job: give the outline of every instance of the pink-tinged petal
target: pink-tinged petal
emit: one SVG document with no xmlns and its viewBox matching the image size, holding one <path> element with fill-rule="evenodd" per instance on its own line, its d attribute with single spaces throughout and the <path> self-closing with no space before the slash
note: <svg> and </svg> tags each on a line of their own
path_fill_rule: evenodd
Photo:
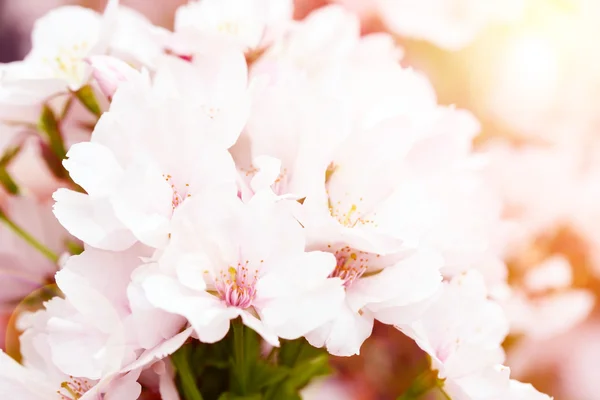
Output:
<svg viewBox="0 0 600 400">
<path fill-rule="evenodd" d="M 447 379 L 444 383 L 444 389 L 453 399 L 466 400 L 485 398 L 494 398 L 494 394 L 498 394 L 500 398 L 513 399 L 510 397 L 505 397 L 509 386 L 509 380 L 510 370 L 502 365 L 497 365 L 481 369 L 474 374 L 458 379 Z"/>
<path fill-rule="evenodd" d="M 120 252 L 104 251 L 89 247 L 79 255 L 72 256 L 68 259 L 63 267 L 63 271 L 68 270 L 69 274 L 74 274 L 80 283 L 95 290 L 103 295 L 121 314 L 127 314 L 129 310 L 129 303 L 126 291 L 131 279 L 132 272 L 142 264 L 141 257 L 146 257 L 152 255 L 152 250 L 138 243 L 126 251 Z M 62 277 L 66 272 L 57 273 Z M 68 291 L 70 286 L 63 289 Z"/>
<path fill-rule="evenodd" d="M 49 385 L 45 381 L 43 375 L 30 370 L 26 369 L 2 351 L 0 349 L 0 396 L 4 399 L 18 398 L 20 400 L 46 400 L 55 395 L 56 389 Z"/>
<path fill-rule="evenodd" d="M 193 332 L 193 328 L 187 328 L 187 329 L 167 340 L 163 342 L 151 349 L 147 350 L 140 355 L 137 360 L 125 367 L 121 372 L 128 372 L 140 368 L 144 368 L 158 360 L 161 360 L 172 354 L 180 348 L 190 336 Z"/>
<path fill-rule="evenodd" d="M 115 214 L 120 221 L 131 230 L 134 236 L 147 245 L 157 248 L 162 247 L 168 239 L 168 226 L 173 210 L 176 206 L 174 198 L 175 193 L 161 172 L 146 165 L 134 165 L 127 169 L 117 189 L 110 198 L 110 202 L 115 210 Z"/>
<path fill-rule="evenodd" d="M 329 253 L 317 251 L 304 253 L 295 260 L 290 260 L 285 264 L 280 264 L 269 273 L 260 278 L 256 285 L 258 296 L 257 300 L 262 301 L 267 301 L 274 298 L 282 298 L 302 295 L 307 291 L 322 286 L 334 269 L 336 264 L 335 257 Z"/>
<path fill-rule="evenodd" d="M 432 365 L 439 365 L 440 373 L 443 377 L 458 378 L 480 373 L 481 371 L 485 371 L 486 367 L 502 364 L 505 360 L 505 354 L 503 349 L 498 346 L 491 348 L 486 348 L 477 344 L 473 345 L 468 343 L 459 347 L 456 352 L 448 355 L 445 359 L 441 360 L 444 364 L 439 364 L 434 361 Z"/>
<path fill-rule="evenodd" d="M 168 360 L 161 362 L 165 365 L 157 372 L 159 375 L 159 390 L 162 400 L 180 400 L 178 389 L 175 383 L 174 376 L 174 372 L 173 368 Z"/>
<path fill-rule="evenodd" d="M 552 400 L 552 398 L 545 394 L 541 393 L 537 390 L 530 384 L 523 383 L 515 380 L 511 379 L 509 383 L 509 387 L 507 395 L 511 400 Z M 493 400 L 501 400 L 499 398 Z"/>
<path fill-rule="evenodd" d="M 197 110 L 196 119 L 202 122 L 215 143 L 226 148 L 231 147 L 237 140 L 246 122 L 249 110 L 249 101 L 247 93 L 247 71 L 246 62 L 242 52 L 232 50 L 212 48 L 210 52 L 195 53 L 192 64 L 174 57 L 163 58 L 155 79 L 155 90 L 165 96 L 186 99 L 191 109 Z"/>
<path fill-rule="evenodd" d="M 104 400 L 124 400 L 129 399 L 133 400 L 138 399 L 141 394 L 142 390 L 141 385 L 137 381 L 129 380 L 124 380 L 122 379 L 112 383 L 110 388 L 107 392 L 103 397 Z M 82 396 L 82 400 L 86 399 Z"/>
<path fill-rule="evenodd" d="M 81 397 L 80 400 L 96 400 L 100 399 L 115 400 L 134 400 L 138 399 L 141 393 L 141 386 L 137 381 L 139 378 L 141 370 L 136 370 L 123 374 L 109 374 L 101 380 Z"/>
<path fill-rule="evenodd" d="M 262 190 L 270 190 L 271 186 L 273 185 L 280 174 L 281 170 L 281 161 L 275 158 L 268 156 L 258 156 L 253 161 L 253 166 L 259 170 L 250 182 L 251 189 L 255 192 Z"/>
<path fill-rule="evenodd" d="M 107 373 L 116 372 L 121 368 L 124 361 L 133 357 L 132 349 L 126 347 L 126 333 L 118 311 L 103 294 L 88 285 L 84 278 L 67 269 L 57 272 L 57 284 L 65 294 L 68 301 L 64 302 L 64 308 L 73 310 L 65 315 L 51 316 L 47 323 L 48 339 L 54 363 L 64 374 L 95 379 L 99 379 Z M 83 354 L 86 362 L 80 361 Z"/>
<path fill-rule="evenodd" d="M 244 324 L 249 327 L 256 332 L 268 343 L 273 346 L 279 346 L 279 339 L 277 335 L 273 332 L 271 328 L 267 326 L 260 320 L 248 312 L 243 311 L 239 314 Z"/>
<path fill-rule="evenodd" d="M 113 209 L 107 198 L 94 199 L 87 195 L 66 189 L 60 189 L 52 195 L 56 203 L 54 207 L 54 214 L 63 226 L 75 237 L 94 247 L 106 250 L 121 251 L 131 247 L 137 240 L 132 234 L 115 216 Z"/>
<path fill-rule="evenodd" d="M 65 93 L 69 90 L 65 81 L 61 79 L 19 79 L 11 82 L 10 75 L 4 71 L 0 70 L 0 83 L 2 83 L 0 90 L 0 102 L 7 104 L 30 106 L 39 104 L 56 94 L 61 93 Z"/>
<path fill-rule="evenodd" d="M 229 330 L 230 320 L 239 315 L 239 309 L 227 307 L 219 298 L 205 292 L 197 292 L 185 287 L 177 280 L 168 276 L 157 274 L 150 274 L 142 279 L 141 284 L 149 301 L 155 306 L 169 312 L 184 316 L 191 324 L 201 341 L 211 343 L 218 341 L 224 337 Z"/>
<path fill-rule="evenodd" d="M 385 324 L 397 326 L 402 326 L 413 323 L 422 317 L 436 299 L 436 295 L 422 301 L 413 303 L 403 306 L 396 306 L 393 302 L 386 303 L 370 304 L 367 308 L 371 311 L 375 318 L 377 320 Z"/>
<path fill-rule="evenodd" d="M 282 297 L 266 303 L 260 310 L 261 316 L 265 323 L 272 327 L 279 337 L 286 339 L 296 339 L 335 319 L 340 309 L 344 307 L 345 291 L 341 280 L 335 278 L 324 280 L 322 284 L 304 292 L 298 296 Z"/>
<path fill-rule="evenodd" d="M 421 250 L 410 255 L 393 265 L 385 268 L 374 275 L 360 278 L 354 282 L 349 290 L 349 301 L 354 309 L 362 308 L 366 304 L 391 302 L 394 306 L 403 306 L 423 301 L 435 294 L 441 285 L 442 277 L 439 271 L 443 265 L 443 259 L 434 252 Z"/>
<path fill-rule="evenodd" d="M 89 195 L 94 196 L 106 196 L 110 194 L 123 175 L 123 169 L 118 163 L 111 150 L 108 148 L 99 144 L 90 142 L 84 142 L 73 145 L 67 154 L 67 159 L 63 161 L 63 164 L 70 174 L 74 181 L 84 188 Z"/>
<path fill-rule="evenodd" d="M 172 337 L 179 332 L 186 323 L 185 318 L 176 314 L 169 313 L 152 305 L 146 297 L 143 289 L 138 283 L 131 283 L 127 289 L 127 295 L 131 309 L 131 314 L 126 322 L 126 328 L 128 336 L 132 337 L 141 348 L 146 349 L 152 348 L 163 341 Z M 135 274 L 135 270 L 132 279 L 136 281 Z"/>
<path fill-rule="evenodd" d="M 336 356 L 351 356 L 360 353 L 360 348 L 365 340 L 371 335 L 374 322 L 373 316 L 366 312 L 361 314 L 352 310 L 346 305 L 341 307 L 334 320 L 307 334 L 306 337 L 310 344 L 316 347 L 326 347 L 329 353 Z"/>
</svg>

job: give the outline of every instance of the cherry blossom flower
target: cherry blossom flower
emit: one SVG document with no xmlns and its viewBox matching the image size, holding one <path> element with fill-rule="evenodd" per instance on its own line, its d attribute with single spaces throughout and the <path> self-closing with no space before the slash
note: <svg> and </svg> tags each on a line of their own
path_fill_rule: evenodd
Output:
<svg viewBox="0 0 600 400">
<path fill-rule="evenodd" d="M 3 397 L 18 396 L 22 399 L 33 400 L 46 400 L 50 399 L 65 400 L 89 400 L 96 399 L 102 396 L 107 399 L 114 399 L 133 400 L 138 398 L 141 392 L 141 386 L 136 382 L 139 372 L 113 376 L 99 382 L 92 380 L 65 375 L 58 372 L 43 370 L 39 371 L 32 368 L 23 367 L 3 352 L 0 352 L 0 365 L 2 369 L 0 376 L 0 393 Z"/>
<path fill-rule="evenodd" d="M 35 342 L 38 335 L 48 343 L 53 365 L 66 374 L 99 380 L 107 370 L 116 371 L 135 360 L 138 350 L 149 349 L 174 336 L 184 324 L 180 317 L 167 314 L 155 308 L 142 307 L 139 302 L 132 302 L 131 298 L 135 299 L 135 293 L 128 293 L 131 273 L 142 263 L 140 256 L 149 255 L 149 250 L 139 245 L 125 252 L 115 253 L 87 248 L 81 255 L 71 257 L 63 269 L 56 274 L 56 282 L 66 298 L 54 298 L 46 303 L 46 309 L 21 317 L 20 326 L 24 332 L 20 340 Z"/>
<path fill-rule="evenodd" d="M 474 267 L 488 268 L 489 280 L 497 283 L 505 280 L 504 266 L 490 243 L 499 220 L 500 207 L 477 173 L 476 162 L 469 157 L 471 141 L 480 126 L 468 112 L 438 106 L 432 87 L 422 75 L 397 65 L 399 54 L 386 36 L 372 34 L 360 39 L 357 19 L 338 6 L 329 6 L 310 15 L 255 62 L 250 72 L 255 76 L 268 79 L 267 86 L 259 90 L 244 134 L 232 151 L 241 170 L 253 186 L 261 175 L 275 176 L 275 183 L 269 187 L 279 195 L 290 194 L 303 201 L 296 214 L 307 232 L 309 249 L 329 252 L 335 255 L 338 265 L 332 275 L 344 279 L 347 301 L 337 320 L 306 336 L 314 346 L 326 346 L 331 353 L 342 356 L 358 353 L 361 344 L 370 334 L 374 319 L 387 323 L 402 323 L 418 317 L 440 285 L 442 268 L 450 276 Z M 266 156 L 280 158 L 281 164 L 257 164 L 256 160 L 264 161 Z M 387 290 L 386 282 L 394 282 L 396 290 Z M 323 32 L 318 41 L 312 36 L 315 31 Z M 268 118 L 274 111 L 281 119 Z M 470 219 L 474 212 L 483 217 Z"/>
<path fill-rule="evenodd" d="M 32 32 L 32 50 L 23 61 L 0 65 L 0 103 L 28 105 L 38 104 L 58 94 L 78 90 L 90 80 L 92 70 L 85 62 L 86 58 L 111 52 L 130 62 L 150 66 L 162 51 L 161 46 L 165 33 L 151 24 L 147 19 L 132 10 L 119 6 L 119 0 L 109 0 L 103 16 L 88 8 L 76 6 L 64 6 L 53 10 L 37 21 Z"/>
<path fill-rule="evenodd" d="M 0 355 L 3 368 L 0 374 L 0 393 L 20 394 L 20 398 L 42 399 L 55 398 L 66 400 L 96 398 L 102 394 L 107 398 L 124 399 L 137 399 L 141 389 L 136 381 L 142 369 L 176 350 L 190 335 L 191 329 L 179 333 L 183 325 L 182 318 L 164 312 L 155 308 L 151 310 L 139 307 L 127 293 L 131 275 L 141 262 L 139 257 L 148 253 L 148 249 L 138 245 L 126 252 L 114 253 L 91 249 L 86 250 L 81 255 L 71 257 L 61 271 L 56 274 L 57 285 L 66 297 L 56 297 L 45 303 L 45 308 L 36 312 L 21 315 L 18 321 L 19 329 L 24 332 L 20 337 L 23 366 L 19 365 L 4 354 Z"/>
<path fill-rule="evenodd" d="M 223 1 L 215 0 L 195 0 L 178 8 L 175 17 L 175 36 L 173 40 L 173 46 L 180 49 L 179 51 L 193 53 L 195 48 L 203 45 L 202 41 L 207 38 L 220 38 L 230 42 L 244 51 L 258 50 L 269 43 L 292 19 L 293 5 L 292 0 L 227 0 Z M 187 47 L 187 51 L 182 50 Z"/>
<path fill-rule="evenodd" d="M 143 288 L 150 303 L 167 311 L 186 317 L 201 341 L 211 343 L 221 340 L 229 330 L 230 320 L 241 317 L 243 322 L 263 336 L 270 344 L 278 345 L 278 337 L 293 339 L 300 337 L 333 317 L 343 299 L 342 279 L 334 277 L 328 278 L 335 268 L 335 258 L 331 255 L 320 251 L 305 252 L 304 230 L 293 217 L 286 200 L 277 201 L 271 196 L 258 193 L 245 205 L 237 196 L 213 194 L 209 196 L 196 196 L 175 211 L 170 242 L 157 262 L 149 265 L 145 271 L 138 271 L 135 279 Z"/>
<path fill-rule="evenodd" d="M 33 104 L 40 102 L 55 94 L 68 90 L 77 90 L 87 82 L 90 72 L 83 61 L 89 55 L 103 53 L 107 50 L 118 7 L 118 1 L 111 0 L 107 6 L 104 17 L 89 9 L 76 6 L 64 6 L 51 11 L 36 22 L 32 35 L 32 50 L 24 61 L 3 65 L 0 70 L 2 74 L 0 82 L 0 101 L 10 103 Z"/>
<path fill-rule="evenodd" d="M 195 0 L 177 10 L 174 33 L 154 26 L 145 17 L 110 0 L 103 15 L 81 7 L 61 7 L 39 20 L 33 32 L 33 49 L 23 62 L 0 65 L 0 148 L 2 155 L 21 150 L 5 168 L 26 195 L 42 198 L 53 187 L 70 184 L 54 192 L 54 215 L 68 232 L 83 243 L 83 253 L 60 260 L 68 234 L 47 221 L 43 206 L 26 197 L 1 197 L 2 210 L 44 244 L 35 247 L 52 260 L 22 248 L 22 240 L 0 228 L 14 248 L 0 251 L 1 266 L 0 313 L 5 314 L 32 290 L 54 281 L 62 294 L 45 302 L 41 310 L 15 313 L 20 343 L 21 363 L 0 352 L 0 397 L 34 400 L 132 400 L 147 396 L 179 400 L 179 389 L 187 391 L 204 378 L 195 370 L 196 350 L 212 349 L 234 327 L 246 326 L 263 338 L 261 359 L 239 363 L 237 341 L 222 368 L 234 370 L 230 393 L 270 389 L 261 379 L 279 378 L 277 390 L 298 392 L 297 367 L 284 362 L 290 345 L 320 347 L 335 356 L 358 355 L 377 321 L 400 330 L 428 355 L 438 389 L 457 400 L 549 400 L 532 386 L 511 379 L 502 344 L 510 330 L 540 337 L 561 332 L 556 321 L 570 325 L 582 320 L 593 307 L 589 292 L 573 290 L 571 264 L 565 259 L 542 259 L 518 281 L 509 277 L 510 258 L 543 232 L 566 222 L 589 237 L 588 243 L 600 243 L 594 210 L 600 187 L 596 182 L 595 141 L 533 153 L 523 152 L 523 162 L 505 169 L 517 152 L 494 149 L 473 154 L 473 141 L 481 126 L 469 111 L 441 105 L 426 75 L 405 66 L 395 34 L 428 41 L 453 51 L 468 44 L 487 24 L 521 7 L 521 0 L 495 5 L 463 0 L 438 0 L 417 5 L 404 0 L 354 3 L 360 15 L 338 4 L 320 7 L 301 21 L 292 21 L 292 0 Z M 579 195 L 578 200 L 561 193 L 539 208 L 540 199 L 555 194 L 556 183 L 520 181 L 515 192 L 503 188 L 525 164 L 537 164 Z M 26 182 L 36 161 L 43 161 L 56 179 L 42 189 Z M 55 113 L 60 150 L 49 149 L 41 112 Z M 370 33 L 373 27 L 361 26 L 361 17 L 379 18 L 391 33 Z M 80 89 L 90 90 L 99 95 L 100 111 L 86 103 Z M 333 391 L 315 395 L 349 397 L 347 389 L 324 384 Z M 560 154 L 560 166 L 551 166 L 549 154 Z M 74 107 L 88 105 L 87 119 Z M 554 318 L 571 306 L 569 318 Z"/>
<path fill-rule="evenodd" d="M 509 325 L 501 306 L 487 298 L 487 291 L 482 276 L 476 271 L 471 271 L 453 279 L 444 286 L 438 297 L 428 309 L 420 320 L 412 324 L 397 326 L 431 356 L 431 368 L 438 371 L 439 378 L 443 380 L 443 389 L 454 399 L 464 400 L 495 399 L 550 399 L 529 386 L 510 380 L 510 370 L 500 364 L 504 361 L 504 353 L 501 344 L 508 333 Z"/>
<path fill-rule="evenodd" d="M 144 75 L 121 85 L 115 94 L 109 111 L 103 115 L 93 133 L 91 142 L 78 144 L 72 147 L 64 164 L 74 181 L 87 191 L 87 195 L 64 189 L 57 191 L 54 196 L 57 201 L 54 210 L 59 221 L 75 236 L 98 248 L 116 250 L 126 249 L 138 240 L 155 247 L 163 246 L 168 238 L 168 225 L 174 210 L 188 198 L 211 187 L 229 187 L 233 193 L 237 192 L 235 166 L 226 148 L 235 142 L 245 120 L 245 108 L 247 104 L 246 69 L 242 53 L 226 52 L 219 58 L 218 54 L 209 60 L 197 58 L 191 63 L 172 57 L 165 57 L 152 82 Z"/>
</svg>

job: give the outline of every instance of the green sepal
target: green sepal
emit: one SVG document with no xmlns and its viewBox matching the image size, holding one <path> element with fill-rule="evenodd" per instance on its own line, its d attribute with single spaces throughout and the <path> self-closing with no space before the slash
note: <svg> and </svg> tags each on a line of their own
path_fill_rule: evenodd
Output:
<svg viewBox="0 0 600 400">
<path fill-rule="evenodd" d="M 93 114 L 98 117 L 102 116 L 102 111 L 98 103 L 92 87 L 89 85 L 85 85 L 75 92 L 75 94 L 78 99 L 86 108 L 88 110 Z"/>
</svg>

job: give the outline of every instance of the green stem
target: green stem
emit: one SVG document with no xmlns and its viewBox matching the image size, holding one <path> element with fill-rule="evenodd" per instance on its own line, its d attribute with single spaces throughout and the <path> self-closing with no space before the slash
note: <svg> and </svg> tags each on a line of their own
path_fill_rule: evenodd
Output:
<svg viewBox="0 0 600 400">
<path fill-rule="evenodd" d="M 414 379 L 411 385 L 397 400 L 417 400 L 434 388 L 439 387 L 437 375 L 437 371 L 432 371 L 428 369 L 423 372 Z"/>
<path fill-rule="evenodd" d="M 188 358 L 189 352 L 189 347 L 183 346 L 180 350 L 174 353 L 171 357 L 171 359 L 177 371 L 180 381 L 183 393 L 186 400 L 204 400 L 197 386 L 195 379 L 192 373 Z"/>
<path fill-rule="evenodd" d="M 1 166 L 0 167 L 0 185 L 2 185 L 7 192 L 13 195 L 18 195 L 20 191 L 19 187 L 8 172 L 5 167 Z"/>
<path fill-rule="evenodd" d="M 248 381 L 246 363 L 244 351 L 245 338 L 244 337 L 244 324 L 240 321 L 235 320 L 232 324 L 233 325 L 234 347 L 234 367 L 233 369 L 237 375 L 236 379 L 239 385 L 239 390 L 241 395 L 245 395 L 247 390 L 247 383 Z"/>
<path fill-rule="evenodd" d="M 57 263 L 59 258 L 58 255 L 41 243 L 28 233 L 19 226 L 9 219 L 7 215 L 0 209 L 0 220 L 5 224 L 16 234 L 24 240 L 38 251 L 45 256 L 54 263 Z"/>
</svg>

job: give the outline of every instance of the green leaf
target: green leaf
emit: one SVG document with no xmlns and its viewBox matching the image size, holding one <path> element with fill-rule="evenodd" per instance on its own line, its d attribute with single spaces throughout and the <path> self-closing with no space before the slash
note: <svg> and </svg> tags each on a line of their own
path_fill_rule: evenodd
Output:
<svg viewBox="0 0 600 400">
<path fill-rule="evenodd" d="M 233 337 L 233 341 L 231 363 L 231 379 L 230 383 L 232 391 L 239 395 L 246 395 L 252 392 L 250 388 L 250 373 L 260 358 L 260 341 L 257 333 L 244 325 L 240 318 L 232 322 Z"/>
<path fill-rule="evenodd" d="M 38 122 L 38 128 L 45 136 L 50 148 L 56 157 L 61 160 L 66 157 L 66 152 L 62 135 L 60 130 L 58 121 L 53 111 L 48 105 L 44 105 L 41 116 Z"/>
<path fill-rule="evenodd" d="M 190 346 L 188 345 L 184 345 L 176 352 L 171 357 L 171 359 L 179 377 L 179 381 L 185 400 L 204 400 L 197 386 L 195 377 L 192 372 L 189 362 Z"/>
<path fill-rule="evenodd" d="M 267 400 L 302 400 L 299 394 L 297 389 L 294 388 L 290 385 L 286 385 L 286 383 L 270 387 L 265 394 L 264 399 Z"/>
<path fill-rule="evenodd" d="M 288 379 L 287 383 L 296 389 L 300 389 L 304 387 L 313 379 L 317 377 L 328 375 L 331 371 L 329 364 L 329 354 L 320 354 L 319 356 L 306 360 L 296 365 L 290 373 L 290 379 Z"/>
<path fill-rule="evenodd" d="M 263 398 L 261 394 L 246 395 L 242 396 L 230 393 L 231 392 L 227 392 L 222 394 L 221 395 L 218 399 L 219 400 L 262 400 Z"/>
<path fill-rule="evenodd" d="M 86 85 L 79 89 L 75 94 L 80 101 L 90 112 L 100 118 L 102 111 L 96 99 L 93 89 L 90 85 Z"/>
<path fill-rule="evenodd" d="M 421 398 L 428 392 L 434 388 L 440 385 L 440 381 L 443 384 L 438 378 L 438 372 L 427 368 L 416 377 L 415 377 L 410 386 L 397 400 L 417 400 Z"/>
<path fill-rule="evenodd" d="M 290 373 L 290 368 L 283 366 L 277 366 L 266 363 L 265 361 L 259 360 L 251 371 L 250 378 L 250 388 L 252 392 L 257 392 L 269 386 L 275 385 L 288 377 Z"/>
<path fill-rule="evenodd" d="M 303 337 L 302 339 L 282 341 L 282 342 L 278 356 L 279 364 L 293 367 L 299 364 L 316 358 L 324 354 L 328 354 L 324 349 L 316 348 L 309 344 Z"/>
<path fill-rule="evenodd" d="M 300 400 L 299 391 L 304 387 L 313 379 L 330 373 L 329 360 L 329 356 L 326 351 L 312 347 L 305 339 L 299 339 L 291 341 L 283 341 L 278 356 L 279 365 L 285 366 L 289 370 L 288 377 L 278 383 L 269 386 L 265 394 L 265 400 Z"/>
</svg>

